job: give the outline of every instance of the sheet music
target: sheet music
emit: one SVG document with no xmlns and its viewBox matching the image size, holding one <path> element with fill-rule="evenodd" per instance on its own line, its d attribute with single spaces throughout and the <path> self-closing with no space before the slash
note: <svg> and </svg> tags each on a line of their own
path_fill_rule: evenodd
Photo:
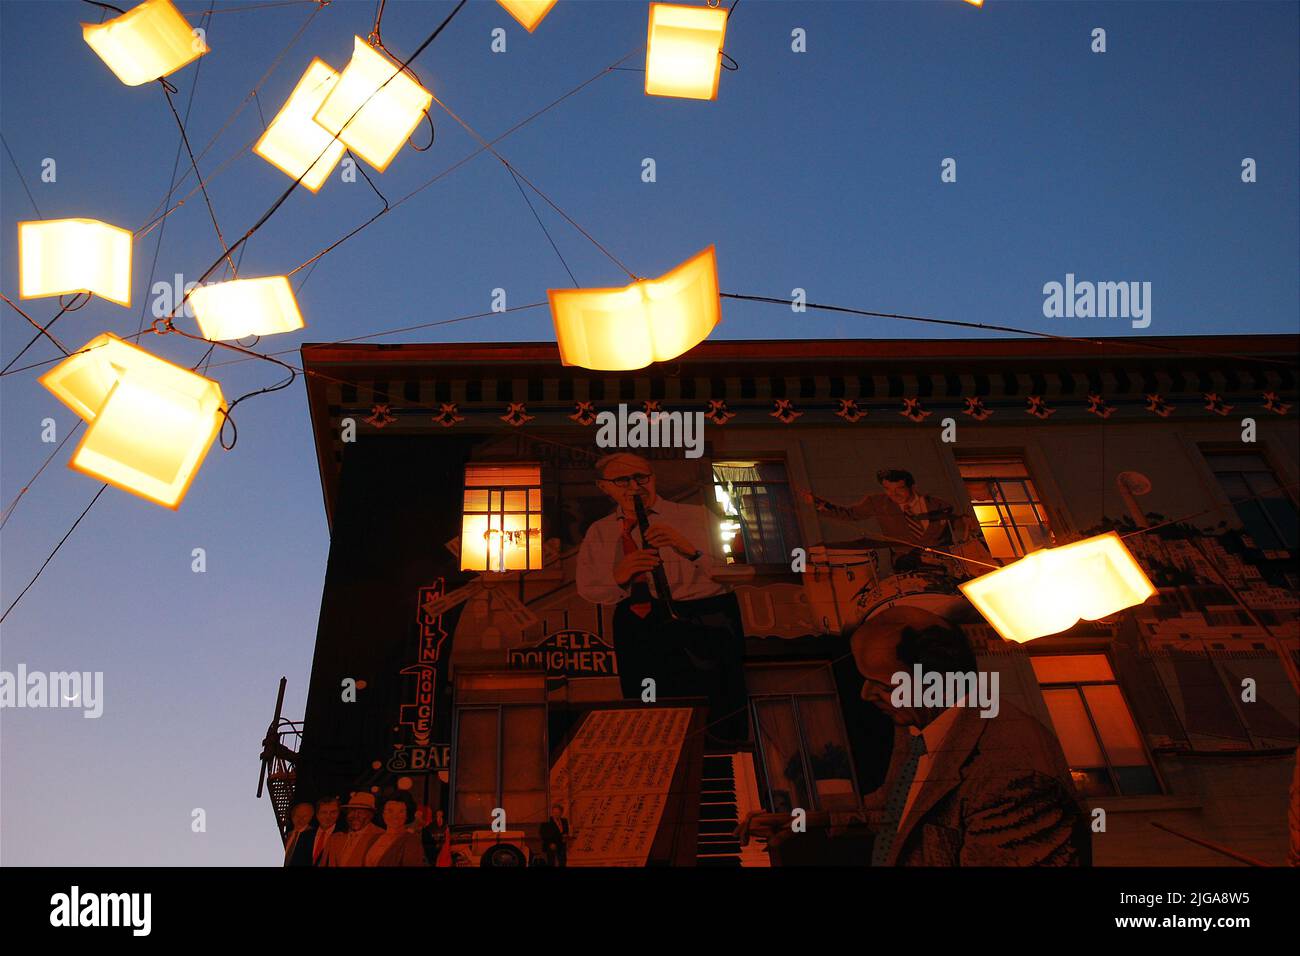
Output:
<svg viewBox="0 0 1300 956">
<path fill-rule="evenodd" d="M 691 714 L 691 708 L 642 708 L 615 710 L 599 710 L 589 713 L 551 771 L 551 798 L 565 802 L 572 832 L 568 847 L 567 865 L 624 866 L 645 866 L 664 810 Z"/>
</svg>

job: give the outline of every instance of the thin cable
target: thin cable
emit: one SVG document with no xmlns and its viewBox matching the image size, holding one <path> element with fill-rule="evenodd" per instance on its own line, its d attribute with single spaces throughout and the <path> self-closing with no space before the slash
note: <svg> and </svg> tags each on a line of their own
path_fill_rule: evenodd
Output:
<svg viewBox="0 0 1300 956">
<path fill-rule="evenodd" d="M 164 86 L 164 93 L 169 107 L 179 129 L 182 142 L 191 162 L 191 166 L 199 183 L 215 231 L 233 275 L 237 278 L 234 262 L 218 221 L 210 196 L 202 180 L 202 176 L 188 138 L 185 124 L 175 107 L 171 92 Z M 190 106 L 192 104 L 199 77 L 198 69 L 203 65 L 201 58 L 190 90 Z"/>
<path fill-rule="evenodd" d="M 38 579 L 62 546 L 98 500 L 108 485 L 103 484 L 69 529 L 44 561 L 36 573 L 6 610 L 0 617 L 0 624 L 5 620 Z"/>
<path fill-rule="evenodd" d="M 42 327 L 4 293 L 0 291 L 0 298 L 20 315 L 38 331 L 32 342 L 43 335 L 61 351 L 66 358 L 70 353 L 54 335 L 48 331 L 49 326 L 53 324 L 54 319 Z M 5 371 L 27 350 L 25 348 L 6 367 Z M 72 310 L 65 307 L 60 313 Z"/>
<path fill-rule="evenodd" d="M 46 458 L 34 474 L 23 486 L 11 502 L 3 511 L 3 515 L 0 519 L 0 530 L 4 527 L 16 509 L 21 499 L 27 492 L 65 445 L 84 423 L 83 419 L 77 418 L 75 422 L 52 452 Z"/>
<path fill-rule="evenodd" d="M 26 179 L 2 133 L 0 133 L 0 143 L 2 143 L 6 152 L 15 171 L 18 175 L 24 190 L 38 218 L 43 220 L 45 218 L 34 198 L 27 184 Z"/>
<path fill-rule="evenodd" d="M 328 3 L 317 4 L 285 47 L 279 53 L 255 85 L 252 90 L 232 112 L 198 155 L 201 161 L 226 130 L 242 112 L 305 32 L 316 16 Z M 256 137 L 220 164 L 209 176 L 205 182 L 209 183 L 235 159 L 243 155 L 256 141 Z M 183 204 L 183 200 L 174 208 L 162 213 L 165 203 L 155 207 L 150 220 L 141 230 L 147 232 L 149 227 L 158 220 L 168 215 Z M 177 189 L 188 177 L 188 170 L 177 184 Z M 196 186 L 185 198 L 187 199 L 199 190 Z M 137 231 L 137 238 L 141 236 L 141 231 Z"/>
<path fill-rule="evenodd" d="M 390 211 L 390 206 L 388 200 L 378 189 L 361 164 L 349 149 L 346 154 L 352 159 L 355 166 L 361 173 L 372 190 L 383 204 L 382 208 L 370 218 L 327 247 L 286 274 L 289 278 L 308 265 L 313 266 L 323 257 Z"/>
<path fill-rule="evenodd" d="M 184 136 L 184 125 L 188 122 L 195 96 L 200 70 L 203 64 L 203 58 L 200 58 L 191 87 L 184 120 L 181 124 L 182 138 L 177 145 L 174 157 L 173 168 L 169 181 L 169 187 L 161 205 L 166 207 L 178 187 L 177 174 L 179 170 L 182 147 L 187 146 Z M 160 217 L 157 221 L 161 223 L 151 263 L 148 281 L 145 287 L 148 291 L 152 289 L 166 227 L 165 217 Z M 143 330 L 149 300 L 147 294 L 143 299 L 137 325 L 137 331 Z M 193 161 L 193 156 L 191 152 L 192 166 L 197 176 L 197 166 Z M 209 12 L 213 9 L 210 4 Z M 169 106 L 171 101 L 168 94 Z M 200 186 L 205 185 L 200 181 Z"/>
<path fill-rule="evenodd" d="M 503 156 L 490 143 L 444 103 L 436 94 L 429 93 L 434 102 L 477 140 L 516 176 L 526 184 L 572 226 L 635 282 L 639 277 L 571 217 Z"/>
<path fill-rule="evenodd" d="M 513 170 L 507 166 L 507 170 L 510 174 L 520 194 L 526 203 L 529 209 L 564 268 L 574 286 L 580 287 L 572 271 L 567 263 L 546 226 L 519 181 L 518 177 Z"/>
<path fill-rule="evenodd" d="M 1079 344 L 1096 345 L 1105 340 L 1067 336 L 1024 328 L 902 314 L 881 312 L 807 302 L 803 306 L 815 310 L 858 315 L 868 317 L 887 318 L 947 326 L 1006 332 Z M 1219 359 L 1230 358 L 1248 362 L 1254 362 L 1294 367 L 1297 362 L 1224 352 L 1214 353 L 1144 342 L 1134 337 L 1126 337 L 1122 340 L 1126 345 L 1182 355 L 1192 355 Z M 794 300 L 784 298 L 721 292 L 720 297 L 725 298 L 790 306 L 794 304 Z"/>
<path fill-rule="evenodd" d="M 619 68 L 617 64 L 621 63 L 638 52 L 634 49 L 612 64 L 515 124 L 494 138 L 490 144 L 481 146 L 452 165 L 443 170 L 393 203 L 393 209 L 397 208 L 420 192 L 437 182 L 453 171 L 488 149 L 489 145 L 495 145 L 518 130 L 585 88 L 596 80 Z"/>
<path fill-rule="evenodd" d="M 407 63 L 402 63 L 397 70 L 363 101 L 332 137 L 330 142 L 320 153 L 241 238 L 231 246 L 227 253 L 243 246 L 281 207 L 316 163 L 326 154 L 342 133 L 379 92 L 383 90 L 405 67 Z M 464 6 L 467 0 L 461 0 L 453 10 L 416 49 L 407 62 L 416 57 L 432 43 Z M 188 290 L 182 299 L 166 317 L 155 320 L 152 327 L 160 334 L 171 330 L 176 313 L 185 305 L 190 295 Z M 218 257 L 199 278 L 196 284 L 202 284 L 220 264 L 222 257 Z"/>
</svg>

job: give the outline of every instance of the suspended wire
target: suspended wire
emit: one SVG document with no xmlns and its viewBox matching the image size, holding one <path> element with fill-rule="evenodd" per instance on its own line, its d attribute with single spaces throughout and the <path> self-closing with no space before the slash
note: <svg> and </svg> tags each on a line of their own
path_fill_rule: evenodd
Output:
<svg viewBox="0 0 1300 956">
<path fill-rule="evenodd" d="M 281 207 L 319 160 L 323 158 L 342 133 L 378 93 L 384 89 L 405 67 L 405 62 L 366 98 L 341 126 L 321 152 L 239 240 L 231 246 L 227 253 L 244 245 Z M 464 6 L 467 0 L 461 0 L 452 11 L 417 48 L 407 61 L 415 58 L 432 43 Z M 173 330 L 173 318 L 188 300 L 191 292 L 187 291 L 182 299 L 168 316 L 155 320 L 152 328 L 161 335 Z M 221 263 L 221 256 L 196 280 L 198 284 L 203 283 Z"/>
<path fill-rule="evenodd" d="M 50 463 L 58 454 L 70 439 L 80 428 L 84 424 L 84 420 L 78 417 L 75 422 L 55 448 L 47 457 L 30 479 L 25 483 L 17 494 L 5 508 L 0 519 L 0 531 L 5 526 L 17 507 L 21 499 L 45 470 Z"/>
<path fill-rule="evenodd" d="M 15 171 L 18 175 L 21 184 L 38 218 L 43 220 L 45 218 L 34 198 L 33 194 L 29 188 L 25 177 L 2 133 L 0 133 L 0 144 L 3 144 L 5 150 Z"/>
<path fill-rule="evenodd" d="M 286 274 L 288 278 L 292 276 L 308 265 L 314 266 L 324 256 L 370 225 L 382 216 L 389 212 L 391 208 L 387 199 L 378 189 L 361 164 L 349 149 L 346 153 L 353 161 L 355 167 L 359 170 L 373 191 L 383 204 L 382 208 L 370 218 L 318 253 Z"/>
<path fill-rule="evenodd" d="M 164 85 L 164 93 L 169 107 L 178 127 L 183 145 L 189 157 L 196 178 L 199 182 L 212 224 L 231 270 L 233 276 L 237 278 L 234 262 L 218 221 L 211 198 L 202 180 L 202 176 L 189 141 L 185 123 L 181 118 L 175 107 L 171 91 Z M 202 65 L 201 57 L 191 87 L 189 104 L 192 105 L 199 78 L 198 70 Z M 187 117 L 189 112 L 187 105 Z"/>
<path fill-rule="evenodd" d="M 894 319 L 937 325 L 1006 332 L 1078 344 L 1098 345 L 1106 340 L 1069 336 L 1018 327 L 865 310 L 847 307 L 806 302 L 802 306 L 810 309 L 870 317 Z M 1295 360 L 1272 359 L 1226 352 L 1208 352 L 1175 346 L 1146 342 L 1136 337 L 1126 337 L 1121 340 L 1128 346 L 1178 354 L 1220 359 L 1231 358 L 1241 361 L 1280 365 L 1290 367 L 1297 365 Z M 795 305 L 795 299 L 721 292 L 722 298 L 790 306 Z"/>
<path fill-rule="evenodd" d="M 526 203 L 529 209 L 564 268 L 574 286 L 580 287 L 573 273 L 543 221 L 537 212 L 514 171 L 507 166 L 507 170 L 510 174 L 520 194 Z"/>
<path fill-rule="evenodd" d="M 115 11 L 118 15 L 123 15 L 126 11 L 119 7 L 108 3 L 98 2 L 98 0 L 82 0 L 87 4 L 108 10 Z"/>
<path fill-rule="evenodd" d="M 68 305 L 64 305 L 43 327 L 39 325 L 21 309 L 6 295 L 0 293 L 6 303 L 37 329 L 37 333 L 28 342 L 0 371 L 0 376 L 8 374 L 13 365 L 43 336 L 48 338 L 61 350 L 66 357 L 69 353 L 48 330 L 64 313 L 71 311 Z M 76 296 L 72 301 L 76 302 Z"/>
<path fill-rule="evenodd" d="M 109 485 L 103 483 L 89 503 L 73 523 L 44 561 L 28 583 L 0 617 L 0 624 L 4 621 L 35 583 L 60 549 Z"/>
<path fill-rule="evenodd" d="M 581 83 L 515 124 L 497 136 L 488 144 L 482 145 L 455 163 L 440 172 L 393 203 L 394 210 L 413 197 L 485 151 L 492 145 L 500 142 L 534 120 L 585 88 L 596 80 L 618 69 L 618 65 L 637 52 L 633 50 Z"/>
<path fill-rule="evenodd" d="M 240 114 L 278 67 L 285 57 L 306 31 L 316 16 L 329 2 L 325 2 L 315 7 L 244 99 L 231 113 L 197 156 L 201 161 L 217 141 Z M 150 220 L 136 234 L 137 239 L 147 233 L 157 221 L 169 215 L 184 204 L 184 199 L 174 207 L 163 212 L 166 201 L 155 208 Z M 259 137 L 255 137 L 225 160 L 211 173 L 205 182 L 209 183 L 235 160 L 245 154 Z M 188 169 L 176 185 L 178 189 L 190 175 Z M 186 195 L 185 200 L 199 191 L 197 186 Z"/>
<path fill-rule="evenodd" d="M 241 4 L 210 12 L 220 14 L 231 12 L 245 12 L 253 10 L 300 5 L 304 3 L 311 3 L 321 8 L 330 4 L 333 0 L 274 0 L 274 2 L 269 2 L 250 4 Z"/>
<path fill-rule="evenodd" d="M 438 104 L 446 113 L 477 140 L 516 176 L 526 184 L 572 226 L 634 281 L 638 280 L 638 276 L 570 216 L 495 149 L 495 147 L 445 104 L 436 94 L 430 93 L 434 102 Z"/>
</svg>

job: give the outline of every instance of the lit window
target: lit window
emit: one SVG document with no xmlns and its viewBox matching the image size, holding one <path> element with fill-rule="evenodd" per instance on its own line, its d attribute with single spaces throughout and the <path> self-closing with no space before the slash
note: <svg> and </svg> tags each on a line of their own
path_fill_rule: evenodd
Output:
<svg viewBox="0 0 1300 956">
<path fill-rule="evenodd" d="M 1206 452 L 1206 458 L 1223 491 L 1230 501 L 1246 532 L 1259 548 L 1266 550 L 1297 550 L 1297 506 L 1283 489 L 1282 485 L 1264 457 L 1260 453 Z"/>
<path fill-rule="evenodd" d="M 1012 457 L 961 459 L 958 466 L 988 549 L 995 558 L 1014 559 L 1051 545 L 1052 535 L 1046 512 L 1036 488 L 1022 460 Z"/>
<path fill-rule="evenodd" d="M 505 571 L 538 569 L 542 567 L 541 492 L 540 466 L 536 464 L 468 464 L 466 468 L 460 562 L 460 569 L 472 571 Z"/>
<path fill-rule="evenodd" d="M 1155 794 L 1161 792 L 1160 785 L 1150 765 L 1138 730 L 1105 655 L 1099 654 L 1032 656 L 1031 662 L 1077 789 L 1084 796 Z"/>
<path fill-rule="evenodd" d="M 856 804 L 855 780 L 833 675 L 827 664 L 754 666 L 746 669 L 746 684 L 750 693 L 756 749 L 763 775 L 765 806 L 774 813 L 789 813 L 794 807 L 829 809 Z"/>
<path fill-rule="evenodd" d="M 761 461 L 725 461 L 713 463 L 715 496 L 721 515 L 721 535 L 722 551 L 728 564 L 788 564 L 790 551 L 797 539 L 797 528 L 785 467 L 781 462 Z"/>
</svg>

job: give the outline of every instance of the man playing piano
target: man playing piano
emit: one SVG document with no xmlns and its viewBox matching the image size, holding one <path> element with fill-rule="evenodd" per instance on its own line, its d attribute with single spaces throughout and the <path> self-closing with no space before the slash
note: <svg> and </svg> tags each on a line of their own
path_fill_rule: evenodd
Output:
<svg viewBox="0 0 1300 956">
<path fill-rule="evenodd" d="M 709 514 L 702 505 L 685 505 L 659 498 L 651 463 L 638 455 L 621 451 L 596 461 L 597 485 L 614 505 L 612 513 L 590 525 L 578 553 L 577 590 L 582 597 L 595 604 L 614 605 L 613 634 L 623 697 L 640 699 L 645 678 L 654 679 L 656 698 L 700 696 L 709 699 L 711 736 L 720 741 L 735 741 L 747 737 L 746 702 L 742 672 L 743 634 L 740 612 L 735 596 L 711 578 L 712 561 Z"/>
</svg>

